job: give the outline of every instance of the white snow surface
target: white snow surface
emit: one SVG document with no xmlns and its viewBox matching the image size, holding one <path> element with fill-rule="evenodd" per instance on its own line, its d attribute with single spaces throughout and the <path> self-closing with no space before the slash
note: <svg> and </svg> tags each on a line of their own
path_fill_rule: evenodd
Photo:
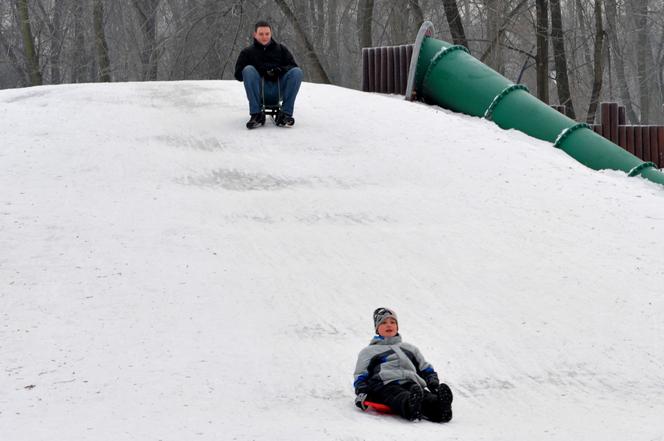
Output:
<svg viewBox="0 0 664 441">
<path fill-rule="evenodd" d="M 296 127 L 246 130 L 247 106 L 242 83 L 223 81 L 54 86 L 0 92 L 0 441 L 155 440 L 562 440 L 664 440 L 664 187 L 614 171 L 593 172 L 549 144 L 483 120 L 386 96 L 305 82 L 296 103 Z M 404 340 L 416 344 L 454 392 L 454 419 L 447 425 L 360 412 L 353 404 L 352 376 L 357 355 L 373 336 L 372 310 L 380 305 L 395 308 Z"/>
</svg>

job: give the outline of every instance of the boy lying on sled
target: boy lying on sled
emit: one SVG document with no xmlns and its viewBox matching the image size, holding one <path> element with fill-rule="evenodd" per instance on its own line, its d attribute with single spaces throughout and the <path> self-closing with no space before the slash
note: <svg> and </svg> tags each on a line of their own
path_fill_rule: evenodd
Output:
<svg viewBox="0 0 664 441">
<path fill-rule="evenodd" d="M 354 384 L 356 395 L 355 404 L 364 411 L 375 403 L 380 406 L 373 406 L 383 411 L 389 410 L 409 420 L 420 419 L 424 417 L 434 422 L 449 422 L 452 417 L 451 405 L 453 398 L 450 388 L 445 384 L 440 384 L 437 374 L 432 365 L 426 361 L 416 346 L 402 341 L 395 312 L 387 308 L 379 308 L 374 311 L 374 326 L 377 335 L 372 339 L 369 345 L 360 351 L 354 375 Z"/>
</svg>

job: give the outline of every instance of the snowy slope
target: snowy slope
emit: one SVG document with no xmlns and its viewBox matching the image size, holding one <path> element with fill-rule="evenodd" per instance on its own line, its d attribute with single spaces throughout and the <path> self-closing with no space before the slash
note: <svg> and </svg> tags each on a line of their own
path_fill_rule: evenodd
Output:
<svg viewBox="0 0 664 441">
<path fill-rule="evenodd" d="M 426 440 L 664 440 L 664 188 L 617 172 L 593 172 L 545 143 L 478 119 L 394 98 L 305 83 L 297 102 L 295 129 L 267 126 L 249 132 L 242 84 L 221 81 L 64 86 L 0 91 L 0 439 L 4 441 L 39 440 Z M 372 336 L 371 312 L 379 305 L 397 309 L 403 339 L 417 344 L 455 393 L 454 420 L 446 426 L 364 414 L 353 406 L 352 374 L 357 354 Z"/>
</svg>

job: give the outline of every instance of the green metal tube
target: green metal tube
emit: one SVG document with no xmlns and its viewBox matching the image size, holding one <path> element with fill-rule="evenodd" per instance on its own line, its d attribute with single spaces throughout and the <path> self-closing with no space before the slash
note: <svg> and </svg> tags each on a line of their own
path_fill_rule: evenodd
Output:
<svg viewBox="0 0 664 441">
<path fill-rule="evenodd" d="M 536 138 L 551 142 L 581 163 L 595 170 L 610 169 L 623 171 L 631 176 L 639 175 L 654 182 L 664 185 L 664 175 L 653 163 L 645 162 L 593 131 L 585 124 L 579 124 L 549 106 L 530 94 L 525 86 L 515 84 L 469 54 L 465 48 L 430 37 L 432 25 L 428 23 L 429 32 L 422 37 L 418 36 L 420 52 L 412 54 L 416 63 L 413 85 L 414 96 L 427 102 L 470 115 L 490 119 L 504 129 L 516 129 Z"/>
<path fill-rule="evenodd" d="M 482 117 L 496 95 L 512 83 L 475 58 L 469 55 L 465 49 L 460 46 L 453 46 L 432 38 L 425 38 L 422 44 L 422 54 L 434 54 L 428 63 L 418 63 L 418 70 L 426 65 L 421 77 L 422 91 L 420 96 L 426 101 L 460 112 L 475 116 Z M 415 78 L 420 78 L 419 72 Z"/>
<path fill-rule="evenodd" d="M 547 105 L 529 93 L 528 89 L 514 89 L 497 102 L 492 112 L 487 117 L 491 119 L 503 129 L 516 129 L 542 140 L 554 142 L 562 131 L 575 125 L 575 121 Z"/>
</svg>

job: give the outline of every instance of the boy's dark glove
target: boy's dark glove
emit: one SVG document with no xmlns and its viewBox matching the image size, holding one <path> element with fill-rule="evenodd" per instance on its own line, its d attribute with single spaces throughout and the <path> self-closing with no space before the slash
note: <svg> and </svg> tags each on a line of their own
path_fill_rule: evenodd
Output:
<svg viewBox="0 0 664 441">
<path fill-rule="evenodd" d="M 367 407 L 364 403 L 367 398 L 367 394 L 365 393 L 361 393 L 356 396 L 355 403 L 357 407 L 364 411 L 368 408 Z"/>
<path fill-rule="evenodd" d="M 427 385 L 428 389 L 435 394 L 439 387 L 439 380 L 437 379 L 431 379 Z"/>
</svg>

